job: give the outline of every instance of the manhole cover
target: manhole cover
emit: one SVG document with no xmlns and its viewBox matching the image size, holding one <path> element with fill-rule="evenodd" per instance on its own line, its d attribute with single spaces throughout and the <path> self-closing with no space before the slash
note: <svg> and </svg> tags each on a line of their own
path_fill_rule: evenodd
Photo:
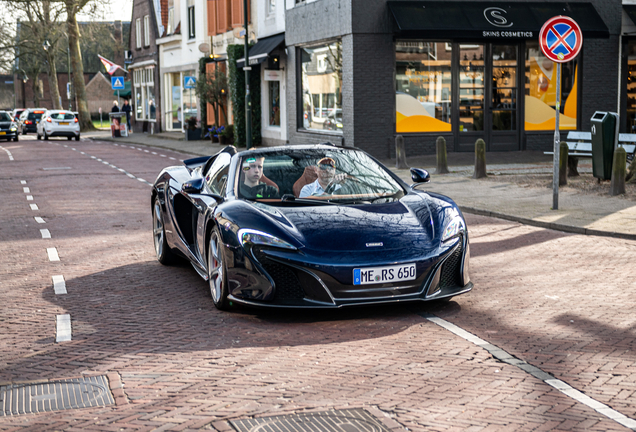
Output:
<svg viewBox="0 0 636 432">
<path fill-rule="evenodd" d="M 323 412 L 278 416 L 231 421 L 230 423 L 240 432 L 317 432 L 321 431 L 340 432 L 390 432 L 378 420 L 363 409 L 353 409 L 351 410 L 335 410 Z"/>
<path fill-rule="evenodd" d="M 0 407 L 2 407 L 1 416 L 16 415 L 79 408 L 110 405 L 114 404 L 114 399 L 110 392 L 107 378 L 102 376 L 54 381 L 41 383 L 19 384 L 0 386 Z"/>
</svg>

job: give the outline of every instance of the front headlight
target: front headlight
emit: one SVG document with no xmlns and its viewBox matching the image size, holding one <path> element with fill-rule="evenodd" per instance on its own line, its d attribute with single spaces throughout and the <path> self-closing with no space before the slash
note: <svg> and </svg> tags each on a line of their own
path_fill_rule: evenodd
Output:
<svg viewBox="0 0 636 432">
<path fill-rule="evenodd" d="M 464 229 L 464 224 L 463 220 L 459 217 L 455 217 L 447 224 L 444 230 L 442 237 L 442 242 L 445 242 L 454 238 L 458 236 Z"/>
<path fill-rule="evenodd" d="M 276 237 L 264 232 L 250 229 L 240 229 L 238 232 L 238 239 L 242 246 L 246 244 L 257 245 L 261 245 L 281 248 L 295 250 L 298 248 Z"/>
</svg>

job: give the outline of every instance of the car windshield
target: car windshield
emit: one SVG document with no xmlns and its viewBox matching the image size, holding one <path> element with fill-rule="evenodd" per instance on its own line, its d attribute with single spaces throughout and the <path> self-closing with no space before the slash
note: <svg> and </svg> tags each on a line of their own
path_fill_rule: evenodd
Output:
<svg viewBox="0 0 636 432">
<path fill-rule="evenodd" d="M 39 111 L 35 112 L 32 112 L 28 114 L 28 119 L 31 120 L 37 120 L 41 119 L 41 118 L 44 113 L 43 111 Z"/>
<path fill-rule="evenodd" d="M 274 152 L 264 152 L 252 151 L 245 154 L 240 160 L 240 173 L 237 183 L 237 196 L 244 199 L 274 203 L 293 203 L 297 205 L 341 204 L 359 204 L 382 203 L 396 200 L 402 197 L 405 192 L 401 185 L 380 165 L 362 151 L 334 147 L 333 149 L 293 149 Z"/>
<path fill-rule="evenodd" d="M 6 122 L 8 121 L 12 121 L 12 118 L 8 115 L 10 114 L 6 113 L 2 112 L 4 113 L 0 113 L 0 121 Z"/>
<path fill-rule="evenodd" d="M 51 119 L 56 120 L 71 120 L 75 118 L 73 114 L 71 113 L 57 112 L 55 113 L 51 113 L 50 115 Z"/>
</svg>

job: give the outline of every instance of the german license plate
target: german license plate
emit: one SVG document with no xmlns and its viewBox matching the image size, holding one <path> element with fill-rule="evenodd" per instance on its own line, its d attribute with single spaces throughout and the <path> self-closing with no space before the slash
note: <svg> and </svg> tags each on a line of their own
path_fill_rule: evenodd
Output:
<svg viewBox="0 0 636 432">
<path fill-rule="evenodd" d="M 5 132 L 0 132 L 0 135 L 4 135 L 7 133 Z"/>
<path fill-rule="evenodd" d="M 67 122 L 59 122 L 59 125 L 61 125 L 67 126 L 71 123 Z"/>
<path fill-rule="evenodd" d="M 389 283 L 416 279 L 416 267 L 414 263 L 406 264 L 378 267 L 371 267 L 354 269 L 353 272 L 354 285 L 359 285 L 385 283 Z"/>
</svg>

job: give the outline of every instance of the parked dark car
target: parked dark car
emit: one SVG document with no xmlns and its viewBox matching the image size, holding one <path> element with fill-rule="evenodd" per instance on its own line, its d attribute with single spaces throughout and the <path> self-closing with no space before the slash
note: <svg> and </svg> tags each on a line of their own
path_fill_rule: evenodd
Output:
<svg viewBox="0 0 636 432">
<path fill-rule="evenodd" d="M 18 125 L 14 120 L 10 112 L 4 111 L 0 111 L 0 139 L 18 141 Z"/>
<path fill-rule="evenodd" d="M 330 112 L 325 120 L 323 124 L 323 129 L 338 131 L 342 131 L 343 126 L 342 121 L 342 109 L 335 109 Z"/>
<path fill-rule="evenodd" d="M 462 212 L 450 198 L 435 193 L 416 190 L 417 186 L 431 179 L 425 170 L 411 169 L 414 185 L 410 186 L 361 149 L 323 145 L 300 145 L 241 151 L 229 146 L 213 156 L 185 160 L 184 165 L 165 168 L 155 181 L 151 196 L 155 250 L 159 263 L 170 264 L 184 257 L 208 283 L 215 307 L 223 310 L 233 304 L 280 307 L 333 308 L 356 305 L 447 299 L 470 291 L 468 234 Z"/>
<path fill-rule="evenodd" d="M 29 132 L 33 133 L 37 133 L 37 123 L 39 122 L 46 110 L 45 108 L 29 108 L 24 111 L 20 116 L 19 129 L 19 133 L 25 135 Z"/>
</svg>

